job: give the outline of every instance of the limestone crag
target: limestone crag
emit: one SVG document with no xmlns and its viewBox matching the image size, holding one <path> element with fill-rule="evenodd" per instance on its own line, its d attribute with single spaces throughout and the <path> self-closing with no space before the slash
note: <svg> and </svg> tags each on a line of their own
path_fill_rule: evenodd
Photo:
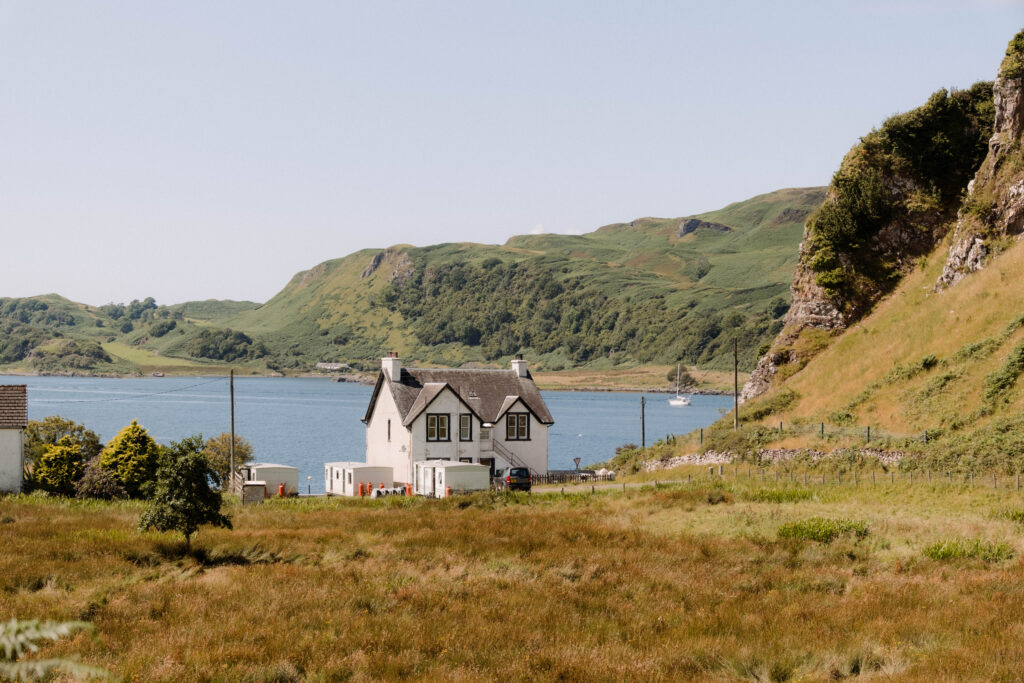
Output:
<svg viewBox="0 0 1024 683">
<path fill-rule="evenodd" d="M 989 142 L 987 156 L 968 187 L 968 194 L 959 212 L 947 261 L 935 287 L 939 290 L 954 285 L 967 275 L 984 267 L 993 251 L 992 241 L 1024 233 L 1024 153 L 1022 149 L 1022 133 L 1024 129 L 1024 69 L 1020 66 L 1024 57 L 1024 30 L 1011 41 L 1007 54 L 993 88 L 995 113 L 993 134 Z"/>
</svg>

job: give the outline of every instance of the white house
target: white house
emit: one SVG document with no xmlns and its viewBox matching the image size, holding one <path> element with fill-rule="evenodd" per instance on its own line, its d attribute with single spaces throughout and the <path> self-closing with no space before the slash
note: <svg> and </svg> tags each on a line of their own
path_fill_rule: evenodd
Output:
<svg viewBox="0 0 1024 683">
<path fill-rule="evenodd" d="M 540 475 L 548 471 L 548 428 L 554 421 L 523 360 L 518 355 L 508 370 L 486 369 L 437 369 L 403 368 L 396 352 L 385 357 L 363 421 L 366 425 L 366 463 L 393 467 L 395 484 L 414 483 L 413 463 L 422 460 L 446 460 L 489 465 L 491 470 L 512 466 L 523 466 Z"/>
<path fill-rule="evenodd" d="M 26 385 L 0 385 L 0 493 L 19 493 L 22 487 L 24 464 L 23 465 L 24 432 L 27 422 L 27 394 Z"/>
</svg>

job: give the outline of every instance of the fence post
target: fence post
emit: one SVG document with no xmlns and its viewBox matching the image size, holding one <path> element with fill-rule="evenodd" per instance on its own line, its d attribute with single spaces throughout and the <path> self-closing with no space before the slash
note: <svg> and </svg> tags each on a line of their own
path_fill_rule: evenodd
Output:
<svg viewBox="0 0 1024 683">
<path fill-rule="evenodd" d="M 857 472 L 855 469 L 853 472 L 853 483 L 856 487 L 857 483 Z"/>
<path fill-rule="evenodd" d="M 690 483 L 691 479 L 691 477 L 690 473 L 687 473 L 687 483 Z"/>
<path fill-rule="evenodd" d="M 891 484 L 894 484 L 894 471 L 891 471 L 890 474 Z"/>
<path fill-rule="evenodd" d="M 782 434 L 783 428 L 783 423 L 780 419 L 779 426 L 779 433 Z"/>
<path fill-rule="evenodd" d="M 822 480 L 821 482 L 823 486 L 825 483 L 825 474 L 823 471 L 822 476 Z"/>
<path fill-rule="evenodd" d="M 718 471 L 719 477 L 721 477 L 723 476 L 723 472 L 724 466 L 720 464 L 719 467 L 719 473 Z"/>
<path fill-rule="evenodd" d="M 931 480 L 931 474 L 930 469 L 926 471 L 927 473 L 927 480 L 930 484 Z"/>
<path fill-rule="evenodd" d="M 825 423 L 821 422 L 820 429 L 820 437 L 823 438 L 824 438 L 824 424 Z"/>
<path fill-rule="evenodd" d="M 702 427 L 700 430 L 700 445 L 703 445 L 703 434 L 704 430 Z"/>
<path fill-rule="evenodd" d="M 710 466 L 709 469 L 709 477 L 713 477 L 714 475 L 714 466 Z"/>
<path fill-rule="evenodd" d="M 1016 490 L 1019 491 L 1020 489 L 1020 476 L 1019 472 L 1016 476 Z"/>
<path fill-rule="evenodd" d="M 804 475 L 804 486 L 807 486 L 808 482 L 807 473 L 805 470 Z"/>
<path fill-rule="evenodd" d="M 866 431 L 866 441 L 869 442 L 871 437 L 870 432 L 870 426 L 867 426 Z"/>
<path fill-rule="evenodd" d="M 997 487 L 997 474 L 995 473 L 993 473 L 993 488 L 996 489 Z"/>
<path fill-rule="evenodd" d="M 924 430 L 923 435 L 923 439 L 925 444 L 929 443 L 928 442 L 928 434 L 927 430 Z"/>
<path fill-rule="evenodd" d="M 873 470 L 872 472 L 872 484 L 875 484 L 876 482 L 876 474 Z"/>
<path fill-rule="evenodd" d="M 912 469 L 909 473 L 909 479 L 911 484 L 913 484 L 913 473 Z"/>
</svg>

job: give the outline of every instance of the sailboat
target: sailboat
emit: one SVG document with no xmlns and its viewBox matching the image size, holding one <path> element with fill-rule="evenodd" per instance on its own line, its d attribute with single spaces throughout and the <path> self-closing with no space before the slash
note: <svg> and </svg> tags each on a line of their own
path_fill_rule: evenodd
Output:
<svg viewBox="0 0 1024 683">
<path fill-rule="evenodd" d="M 680 378 L 680 364 L 677 364 L 676 383 L 676 391 L 675 396 L 668 399 L 669 406 L 687 406 L 691 404 L 691 402 L 689 398 L 680 394 L 679 392 L 680 388 L 679 382 Z"/>
</svg>

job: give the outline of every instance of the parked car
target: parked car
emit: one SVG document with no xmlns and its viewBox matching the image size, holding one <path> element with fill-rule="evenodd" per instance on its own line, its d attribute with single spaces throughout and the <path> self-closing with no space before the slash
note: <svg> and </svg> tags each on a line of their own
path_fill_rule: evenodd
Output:
<svg viewBox="0 0 1024 683">
<path fill-rule="evenodd" d="M 532 487 L 532 477 L 528 468 L 524 467 L 513 467 L 505 469 L 500 469 L 496 472 L 495 481 L 495 488 L 502 490 L 515 490 L 530 491 Z"/>
</svg>

